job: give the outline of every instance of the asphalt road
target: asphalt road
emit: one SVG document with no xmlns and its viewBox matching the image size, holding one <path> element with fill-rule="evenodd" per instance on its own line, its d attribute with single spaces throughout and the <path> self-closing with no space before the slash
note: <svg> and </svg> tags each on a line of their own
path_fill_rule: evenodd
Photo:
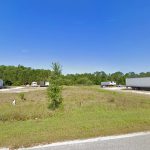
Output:
<svg viewBox="0 0 150 150">
<path fill-rule="evenodd" d="M 130 135 L 111 137 L 96 138 L 94 139 L 85 140 L 70 142 L 59 143 L 42 146 L 32 148 L 28 148 L 28 150 L 150 150 L 150 133 L 146 133 L 148 134 L 140 134 L 134 135 L 134 134 L 130 136 Z"/>
</svg>

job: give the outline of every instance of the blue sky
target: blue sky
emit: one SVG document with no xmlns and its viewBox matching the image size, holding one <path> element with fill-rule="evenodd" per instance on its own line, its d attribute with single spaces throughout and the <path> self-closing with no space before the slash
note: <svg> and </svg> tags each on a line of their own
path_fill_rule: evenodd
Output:
<svg viewBox="0 0 150 150">
<path fill-rule="evenodd" d="M 117 71 L 127 72 L 131 71 L 140 72 L 145 71 L 150 71 L 150 0 L 0 0 L 0 65 L 16 65 L 21 64 L 25 66 L 30 66 L 34 68 L 50 68 L 52 62 L 58 62 L 62 64 L 64 73 L 72 73 L 91 72 L 104 70 L 105 72 L 110 73 Z"/>
</svg>

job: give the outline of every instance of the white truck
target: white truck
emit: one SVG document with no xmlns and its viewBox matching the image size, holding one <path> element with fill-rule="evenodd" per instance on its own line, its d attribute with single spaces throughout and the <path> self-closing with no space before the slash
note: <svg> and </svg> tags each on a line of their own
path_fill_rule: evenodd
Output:
<svg viewBox="0 0 150 150">
<path fill-rule="evenodd" d="M 126 87 L 128 88 L 129 87 L 133 89 L 139 89 L 137 90 L 144 89 L 150 89 L 150 77 L 144 77 L 140 78 L 127 78 L 126 81 Z"/>
<path fill-rule="evenodd" d="M 47 81 L 41 81 L 40 83 L 40 87 L 48 87 L 49 86 L 49 82 Z"/>
<path fill-rule="evenodd" d="M 3 84 L 5 83 L 2 82 L 4 81 L 0 79 L 0 89 L 3 88 Z"/>
<path fill-rule="evenodd" d="M 107 81 L 109 82 L 101 82 L 101 87 L 109 87 L 116 86 L 116 82 L 112 81 Z"/>
<path fill-rule="evenodd" d="M 31 85 L 31 87 L 38 87 L 38 83 L 36 82 L 32 82 Z"/>
</svg>

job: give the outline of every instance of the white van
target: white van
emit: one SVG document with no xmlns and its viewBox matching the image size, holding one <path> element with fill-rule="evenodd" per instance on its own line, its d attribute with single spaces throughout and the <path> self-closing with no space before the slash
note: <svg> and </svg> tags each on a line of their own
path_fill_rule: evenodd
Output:
<svg viewBox="0 0 150 150">
<path fill-rule="evenodd" d="M 31 85 L 33 87 L 38 87 L 38 86 L 37 82 L 32 82 Z"/>
</svg>

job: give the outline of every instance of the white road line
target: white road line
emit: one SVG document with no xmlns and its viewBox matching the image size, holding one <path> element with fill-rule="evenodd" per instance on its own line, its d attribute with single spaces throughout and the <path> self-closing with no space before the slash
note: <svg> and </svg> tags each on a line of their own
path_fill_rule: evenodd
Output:
<svg viewBox="0 0 150 150">
<path fill-rule="evenodd" d="M 27 148 L 28 150 L 32 150 L 38 148 L 44 148 L 58 146 L 63 146 L 68 145 L 79 144 L 88 143 L 100 141 L 105 141 L 118 139 L 129 138 L 133 137 L 146 135 L 150 135 L 150 132 L 140 132 L 138 133 L 134 133 L 122 135 L 111 136 L 101 137 L 88 139 L 82 140 L 67 141 L 65 142 L 59 142 L 45 145 L 41 145 L 29 148 Z M 21 148 L 18 150 L 25 150 L 27 149 L 25 148 Z"/>
</svg>

